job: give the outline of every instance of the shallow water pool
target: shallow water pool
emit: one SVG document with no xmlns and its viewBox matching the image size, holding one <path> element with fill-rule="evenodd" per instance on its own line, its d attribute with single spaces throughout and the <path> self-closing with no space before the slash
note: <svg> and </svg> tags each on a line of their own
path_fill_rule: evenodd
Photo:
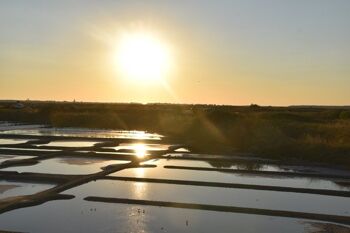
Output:
<svg viewBox="0 0 350 233">
<path fill-rule="evenodd" d="M 91 158 L 69 157 L 63 157 L 61 158 L 54 158 L 40 161 L 38 164 L 28 166 L 8 167 L 10 168 L 0 169 L 3 171 L 31 172 L 38 173 L 61 174 L 68 174 L 72 175 L 85 174 L 100 172 L 102 167 L 114 164 L 124 164 L 130 161 L 118 160 L 108 160 Z"/>
<path fill-rule="evenodd" d="M 92 233 L 99 232 L 103 233 L 118 232 L 140 232 L 144 233 L 183 232 L 194 232 L 209 233 L 216 232 L 229 233 L 233 232 L 256 233 L 280 233 L 281 231 L 285 233 L 314 233 L 315 228 L 319 230 L 332 228 L 340 230 L 349 230 L 348 227 L 320 222 L 305 221 L 302 219 L 298 219 L 242 214 L 187 209 L 165 208 L 146 206 L 89 202 L 77 198 L 70 200 L 50 201 L 39 206 L 24 208 L 8 212 L 0 215 L 0 225 L 2 230 L 6 230 L 43 233 L 50 232 L 79 232 Z"/>
</svg>

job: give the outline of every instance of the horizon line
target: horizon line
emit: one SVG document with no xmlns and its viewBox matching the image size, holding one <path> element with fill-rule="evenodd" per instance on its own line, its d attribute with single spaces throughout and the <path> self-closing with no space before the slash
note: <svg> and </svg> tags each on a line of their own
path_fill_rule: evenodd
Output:
<svg viewBox="0 0 350 233">
<path fill-rule="evenodd" d="M 16 101 L 25 102 L 31 102 L 64 103 L 74 103 L 97 104 L 128 104 L 151 105 L 157 105 L 155 104 L 162 105 L 206 105 L 211 106 L 244 107 L 256 106 L 261 107 L 323 107 L 323 108 L 327 107 L 331 107 L 342 108 L 340 107 L 350 108 L 350 104 L 348 105 L 333 105 L 311 104 L 303 104 L 281 105 L 262 105 L 255 103 L 247 104 L 243 105 L 225 104 L 215 103 L 217 104 L 211 103 L 186 103 L 164 102 L 149 102 L 145 103 L 139 102 L 135 102 L 131 101 L 131 102 L 103 101 L 90 101 L 68 100 L 53 100 L 21 99 L 0 99 L 0 102 L 18 102 Z"/>
</svg>

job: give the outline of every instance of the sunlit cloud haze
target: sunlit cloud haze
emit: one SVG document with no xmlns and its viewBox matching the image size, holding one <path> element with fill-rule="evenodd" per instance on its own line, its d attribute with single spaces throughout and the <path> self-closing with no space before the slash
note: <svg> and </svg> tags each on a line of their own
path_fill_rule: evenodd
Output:
<svg viewBox="0 0 350 233">
<path fill-rule="evenodd" d="M 240 105 L 254 103 L 265 105 L 319 104 L 330 105 L 349 105 L 350 95 L 350 2 L 346 0 L 274 1 L 269 0 L 215 1 L 68 1 L 22 1 L 2 0 L 0 6 L 0 99 L 78 100 L 83 101 L 126 102 L 143 102 L 206 103 Z M 129 48 L 119 48 L 122 38 L 126 35 L 142 35 L 130 40 L 145 52 L 141 55 L 131 49 L 132 53 L 125 55 L 127 59 L 117 64 L 118 51 Z M 128 77 L 129 68 L 122 73 L 120 63 L 152 75 L 163 76 L 159 78 L 140 77 L 136 78 Z M 142 66 L 143 62 L 152 66 L 152 71 Z"/>
</svg>

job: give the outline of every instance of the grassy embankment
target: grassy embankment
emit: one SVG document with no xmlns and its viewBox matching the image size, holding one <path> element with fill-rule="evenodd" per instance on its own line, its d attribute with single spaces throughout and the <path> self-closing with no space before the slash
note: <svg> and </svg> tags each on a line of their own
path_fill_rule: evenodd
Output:
<svg viewBox="0 0 350 233">
<path fill-rule="evenodd" d="M 261 107 L 255 106 L 245 107 L 201 105 L 179 105 L 155 104 L 151 105 L 131 104 L 104 104 L 82 103 L 61 103 L 27 102 L 24 109 L 14 109 L 11 103 L 0 103 L 0 120 L 17 121 L 35 123 L 44 123 L 59 127 L 81 127 L 136 130 L 145 130 L 162 134 L 168 136 L 173 140 L 179 143 L 186 143 L 195 151 L 206 153 L 230 153 L 237 152 L 250 153 L 264 157 L 286 159 L 297 159 L 345 165 L 350 167 L 350 109 L 342 108 L 320 108 L 312 107 L 299 108 Z"/>
</svg>

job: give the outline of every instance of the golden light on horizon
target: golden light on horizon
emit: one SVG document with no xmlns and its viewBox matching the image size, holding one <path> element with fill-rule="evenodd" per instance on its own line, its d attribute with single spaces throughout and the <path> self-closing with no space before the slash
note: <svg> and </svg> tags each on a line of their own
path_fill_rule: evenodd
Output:
<svg viewBox="0 0 350 233">
<path fill-rule="evenodd" d="M 171 55 L 168 46 L 154 35 L 144 32 L 136 32 L 134 33 L 123 33 L 119 42 L 115 55 L 116 68 L 123 76 L 134 81 L 147 83 L 148 82 L 155 82 L 163 79 L 169 71 L 171 64 Z"/>
</svg>

